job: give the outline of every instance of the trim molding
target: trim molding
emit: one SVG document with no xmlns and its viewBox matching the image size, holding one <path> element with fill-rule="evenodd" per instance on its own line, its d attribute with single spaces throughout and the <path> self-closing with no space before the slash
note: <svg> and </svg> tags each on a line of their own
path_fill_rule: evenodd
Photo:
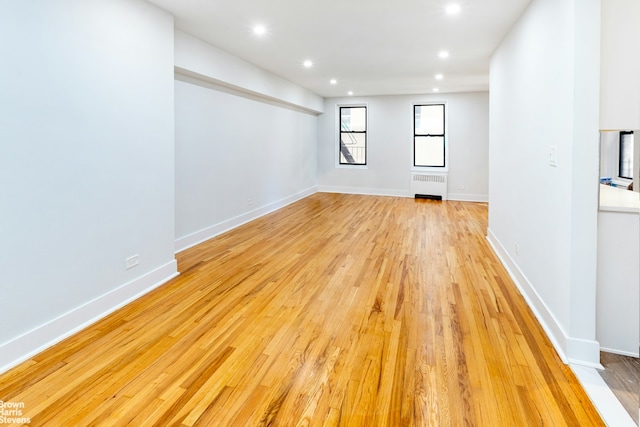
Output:
<svg viewBox="0 0 640 427">
<path fill-rule="evenodd" d="M 620 355 L 625 356 L 637 358 L 640 357 L 640 354 L 637 352 L 631 352 L 605 347 L 601 347 L 601 351 Z"/>
<path fill-rule="evenodd" d="M 82 305 L 11 340 L 0 345 L 0 373 L 4 372 L 87 327 L 115 311 L 165 283 L 178 275 L 176 259 L 175 259 L 145 274 Z"/>
<path fill-rule="evenodd" d="M 318 188 L 318 192 L 331 193 L 350 194 L 365 195 L 399 197 L 413 197 L 409 191 L 403 190 L 373 189 L 375 188 L 348 187 L 340 186 L 332 186 L 320 185 Z"/>
<path fill-rule="evenodd" d="M 175 252 L 178 253 L 242 225 L 263 216 L 275 211 L 318 192 L 318 188 L 314 186 L 305 190 L 237 216 L 216 224 L 210 226 L 183 237 L 178 238 L 175 242 Z"/>
<path fill-rule="evenodd" d="M 478 194 L 456 193 L 448 193 L 447 197 L 449 201 L 450 200 L 456 201 L 475 202 L 483 202 L 485 203 L 489 201 L 488 195 L 484 194 Z"/>
<path fill-rule="evenodd" d="M 569 337 L 548 307 L 536 291 L 534 286 L 529 281 L 492 231 L 488 228 L 487 239 L 494 252 L 505 268 L 546 333 L 561 359 L 566 364 L 571 364 L 600 369 L 604 369 L 599 360 L 600 345 L 596 340 L 587 340 Z"/>
<path fill-rule="evenodd" d="M 289 109 L 308 114 L 312 114 L 316 116 L 322 113 L 322 112 L 309 108 L 258 92 L 252 91 L 248 89 L 219 80 L 176 66 L 174 66 L 174 80 L 204 87 L 237 96 L 243 97 L 251 100 Z"/>
<path fill-rule="evenodd" d="M 321 185 L 317 187 L 319 192 L 333 193 L 365 195 L 382 196 L 401 197 L 413 198 L 414 196 L 410 190 L 395 190 L 371 188 L 352 187 Z M 448 193 L 446 199 L 450 201 L 479 202 L 488 202 L 488 195 L 457 193 Z"/>
</svg>

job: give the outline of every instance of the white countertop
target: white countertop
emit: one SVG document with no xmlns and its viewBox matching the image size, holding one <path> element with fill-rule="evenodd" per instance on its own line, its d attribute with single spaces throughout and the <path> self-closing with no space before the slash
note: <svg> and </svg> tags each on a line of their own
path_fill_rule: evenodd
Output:
<svg viewBox="0 0 640 427">
<path fill-rule="evenodd" d="M 621 188 L 600 184 L 599 206 L 601 211 L 612 211 L 619 212 L 640 213 L 640 192 L 631 191 Z"/>
</svg>

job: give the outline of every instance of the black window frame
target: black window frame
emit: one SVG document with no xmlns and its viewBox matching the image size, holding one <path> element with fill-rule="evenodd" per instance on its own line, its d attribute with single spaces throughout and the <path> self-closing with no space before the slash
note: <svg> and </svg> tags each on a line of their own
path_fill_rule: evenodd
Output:
<svg viewBox="0 0 640 427">
<path fill-rule="evenodd" d="M 631 146 L 631 151 L 633 148 L 634 140 L 635 136 L 633 131 L 621 131 L 619 137 L 618 167 L 618 177 L 625 179 L 633 180 L 633 167 L 634 169 L 633 160 L 633 154 L 631 157 L 632 163 L 629 171 L 631 176 L 627 176 L 623 175 L 623 169 L 627 169 L 622 166 L 624 155 L 623 157 L 624 145 L 628 142 Z M 625 135 L 632 135 L 632 138 L 630 140 L 625 138 Z"/>
<path fill-rule="evenodd" d="M 339 128 L 338 143 L 338 164 L 341 166 L 367 166 L 368 150 L 367 138 L 368 126 L 368 110 L 366 105 L 340 105 L 338 112 L 338 124 Z M 343 134 L 360 134 L 364 135 L 364 163 L 346 162 L 342 161 L 343 156 L 347 159 L 351 155 L 343 141 Z M 343 109 L 357 109 L 360 108 L 364 109 L 365 119 L 364 131 L 348 131 L 342 129 L 342 113 Z"/>
<path fill-rule="evenodd" d="M 413 105 L 413 167 L 446 168 L 447 166 L 447 162 L 446 149 L 447 145 L 446 130 L 446 104 L 442 103 L 418 103 Z M 416 164 L 416 143 L 417 137 L 442 137 L 443 165 L 420 165 Z M 442 118 L 443 122 L 442 124 L 443 134 L 422 134 L 416 133 L 416 119 L 417 107 L 428 107 L 431 106 L 442 106 Z"/>
</svg>

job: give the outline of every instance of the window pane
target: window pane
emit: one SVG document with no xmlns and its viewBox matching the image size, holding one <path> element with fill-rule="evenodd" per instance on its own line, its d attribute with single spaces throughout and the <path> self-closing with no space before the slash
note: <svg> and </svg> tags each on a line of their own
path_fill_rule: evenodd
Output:
<svg viewBox="0 0 640 427">
<path fill-rule="evenodd" d="M 633 168 L 634 146 L 634 134 L 631 132 L 621 132 L 620 137 L 620 146 L 619 169 L 619 176 L 624 178 L 633 179 Z"/>
<path fill-rule="evenodd" d="M 433 135 L 444 135 L 444 105 L 415 105 L 415 134 L 420 134 L 424 135 L 428 134 Z"/>
<path fill-rule="evenodd" d="M 343 164 L 366 164 L 366 134 L 356 133 L 341 133 L 340 138 L 341 136 L 340 163 Z"/>
<path fill-rule="evenodd" d="M 366 107 L 340 107 L 341 117 L 341 131 L 354 131 L 358 132 L 362 131 L 366 131 Z"/>
<path fill-rule="evenodd" d="M 444 137 L 425 137 L 417 136 L 415 139 L 415 166 L 430 166 L 441 167 L 445 166 L 445 162 Z"/>
</svg>

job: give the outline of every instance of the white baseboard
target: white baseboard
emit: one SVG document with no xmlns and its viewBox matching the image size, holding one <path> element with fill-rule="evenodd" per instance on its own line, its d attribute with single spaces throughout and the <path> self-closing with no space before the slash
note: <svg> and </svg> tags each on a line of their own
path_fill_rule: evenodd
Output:
<svg viewBox="0 0 640 427">
<path fill-rule="evenodd" d="M 473 194 L 459 193 L 448 193 L 446 199 L 454 201 L 475 202 L 488 202 L 488 195 Z"/>
<path fill-rule="evenodd" d="M 563 362 L 592 368 L 603 369 L 599 359 L 600 344 L 594 340 L 586 340 L 569 337 L 555 317 L 516 263 L 507 252 L 505 248 L 489 228 L 487 238 L 491 246 L 541 325 Z"/>
<path fill-rule="evenodd" d="M 177 253 L 187 249 L 233 229 L 286 206 L 318 192 L 318 188 L 314 186 L 300 192 L 237 216 L 182 237 L 175 240 L 175 252 Z"/>
<path fill-rule="evenodd" d="M 412 198 L 415 196 L 408 190 L 395 190 L 370 188 L 335 186 L 328 186 L 322 185 L 318 187 L 318 192 L 333 193 L 367 195 L 380 196 L 401 197 Z M 454 201 L 475 202 L 488 202 L 488 195 L 482 195 L 458 193 L 447 193 L 446 200 Z"/>
<path fill-rule="evenodd" d="M 399 197 L 414 197 L 409 191 L 403 190 L 378 189 L 372 188 L 351 187 L 337 186 L 331 186 L 322 185 L 318 186 L 318 192 L 329 193 L 351 194 L 364 195 L 380 196 Z"/>
<path fill-rule="evenodd" d="M 604 352 L 616 354 L 624 356 L 633 357 L 637 358 L 640 357 L 640 354 L 637 352 L 631 352 L 615 349 L 605 347 L 601 347 L 600 350 Z"/>
<path fill-rule="evenodd" d="M 94 323 L 120 308 L 163 284 L 178 275 L 176 259 L 99 297 L 80 306 L 48 322 L 43 324 L 24 334 L 0 345 L 0 373 L 4 372 Z"/>
</svg>

